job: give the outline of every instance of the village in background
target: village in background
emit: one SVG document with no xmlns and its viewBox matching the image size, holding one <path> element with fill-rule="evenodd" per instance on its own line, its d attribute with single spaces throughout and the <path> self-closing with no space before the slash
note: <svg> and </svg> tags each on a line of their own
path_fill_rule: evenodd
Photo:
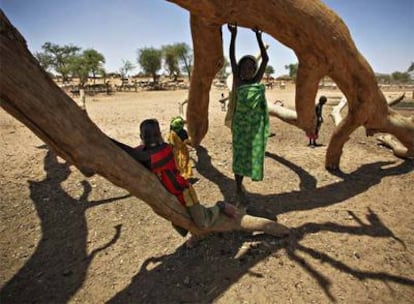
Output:
<svg viewBox="0 0 414 304">
<path fill-rule="evenodd" d="M 179 43 L 164 46 L 158 49 L 152 47 L 139 49 L 137 59 L 138 66 L 127 60 L 122 60 L 122 65 L 117 72 L 106 73 L 104 65 L 105 61 L 104 55 L 93 49 L 87 49 L 82 52 L 80 47 L 69 45 L 62 46 L 48 42 L 42 46 L 42 51 L 34 54 L 42 67 L 66 93 L 72 97 L 78 97 L 83 94 L 92 96 L 98 93 L 111 94 L 118 92 L 137 92 L 145 90 L 167 90 L 188 89 L 191 77 L 193 54 L 191 48 L 185 43 Z M 414 99 L 414 62 L 411 62 L 406 71 L 396 71 L 391 74 L 376 74 L 378 83 L 381 89 L 385 91 L 402 90 L 412 91 L 413 96 L 405 96 Z M 266 69 L 263 81 L 268 89 L 294 87 L 298 66 L 298 62 L 285 65 L 286 74 L 275 77 L 275 69 L 269 64 Z M 228 58 L 224 57 L 224 63 L 222 69 L 217 73 L 212 85 L 217 88 L 231 90 L 230 70 Z M 331 78 L 326 76 L 320 80 L 319 89 L 338 90 L 337 86 Z M 137 69 L 141 70 L 137 73 L 131 73 Z"/>
</svg>

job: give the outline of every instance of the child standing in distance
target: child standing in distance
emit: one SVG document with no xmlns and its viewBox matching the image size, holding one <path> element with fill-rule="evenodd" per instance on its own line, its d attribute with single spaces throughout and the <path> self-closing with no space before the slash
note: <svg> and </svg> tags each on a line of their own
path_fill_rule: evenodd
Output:
<svg viewBox="0 0 414 304">
<path fill-rule="evenodd" d="M 192 145 L 187 132 L 184 127 L 185 121 L 181 116 L 177 116 L 171 120 L 170 125 L 170 130 L 167 141 L 172 146 L 175 160 L 178 169 L 180 173 L 185 179 L 190 179 L 193 175 L 192 169 L 193 165 L 190 158 L 189 151 L 187 145 Z"/>
<path fill-rule="evenodd" d="M 317 117 L 317 125 L 315 131 L 315 133 L 313 137 L 309 137 L 309 142 L 308 146 L 315 147 L 319 146 L 320 145 L 316 143 L 316 139 L 318 138 L 319 131 L 321 126 L 323 122 L 323 116 L 322 114 L 323 106 L 327 101 L 327 100 L 326 96 L 321 96 L 319 99 L 319 101 L 315 108 L 315 112 Z"/>
<path fill-rule="evenodd" d="M 200 204 L 196 193 L 193 187 L 184 177 L 180 175 L 175 163 L 172 148 L 169 144 L 165 143 L 162 138 L 158 121 L 155 119 L 147 119 L 142 122 L 140 126 L 140 137 L 143 144 L 135 148 L 129 146 L 112 139 L 111 140 L 132 157 L 154 173 L 169 192 L 177 197 L 178 201 L 186 208 L 194 222 L 198 227 L 205 228 L 210 226 L 219 218 L 220 212 L 231 218 L 236 217 L 236 209 L 233 205 L 220 201 L 214 207 L 207 208 Z M 174 225 L 174 227 L 181 235 L 185 236 L 188 232 L 184 229 Z"/>
<path fill-rule="evenodd" d="M 267 52 L 262 40 L 262 32 L 257 29 L 252 29 L 256 34 L 257 41 L 260 48 L 262 61 L 258 70 L 256 60 L 254 56 L 248 55 L 241 58 L 237 64 L 235 57 L 235 43 L 237 32 L 237 26 L 228 24 L 228 28 L 231 33 L 230 50 L 230 58 L 233 76 L 233 86 L 236 102 L 232 125 L 233 168 L 236 184 L 236 194 L 239 202 L 243 205 L 247 205 L 247 200 L 244 189 L 242 184 L 244 176 L 249 176 L 254 181 L 259 181 L 263 179 L 264 158 L 269 130 L 269 119 L 266 99 L 265 96 L 265 85 L 260 83 L 265 71 L 268 60 Z"/>
</svg>

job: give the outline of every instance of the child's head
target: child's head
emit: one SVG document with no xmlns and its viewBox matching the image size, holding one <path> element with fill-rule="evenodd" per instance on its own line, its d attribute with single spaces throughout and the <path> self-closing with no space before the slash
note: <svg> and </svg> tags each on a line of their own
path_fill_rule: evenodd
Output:
<svg viewBox="0 0 414 304">
<path fill-rule="evenodd" d="M 257 69 L 257 61 L 254 56 L 248 55 L 246 55 L 241 58 L 238 63 L 240 78 L 240 79 L 245 80 L 249 80 L 253 79 L 256 73 Z"/>
<path fill-rule="evenodd" d="M 319 104 L 324 105 L 327 101 L 327 97 L 325 96 L 321 96 L 319 99 Z"/>
<path fill-rule="evenodd" d="M 155 119 L 145 119 L 140 125 L 140 137 L 143 143 L 146 147 L 151 147 L 159 145 L 163 143 L 163 141 L 158 121 Z"/>
<path fill-rule="evenodd" d="M 177 116 L 172 119 L 170 123 L 170 129 L 176 132 L 176 133 L 183 129 L 184 127 L 185 122 L 183 118 L 181 116 Z"/>
</svg>

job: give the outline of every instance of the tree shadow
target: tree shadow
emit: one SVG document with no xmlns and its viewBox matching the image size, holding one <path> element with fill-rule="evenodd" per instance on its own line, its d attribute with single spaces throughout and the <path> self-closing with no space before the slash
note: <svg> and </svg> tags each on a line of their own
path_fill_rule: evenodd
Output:
<svg viewBox="0 0 414 304">
<path fill-rule="evenodd" d="M 41 181 L 28 181 L 30 190 L 30 196 L 35 206 L 41 224 L 41 237 L 33 254 L 20 270 L 5 284 L 0 292 L 1 303 L 26 303 L 30 302 L 53 303 L 67 303 L 82 285 L 86 276 L 88 267 L 97 253 L 111 246 L 119 239 L 121 231 L 121 225 L 116 225 L 113 237 L 103 246 L 95 249 L 88 255 L 87 250 L 87 239 L 88 231 L 85 213 L 88 208 L 122 199 L 131 196 L 127 195 L 98 201 L 87 201 L 92 188 L 86 180 L 82 180 L 83 192 L 79 199 L 74 198 L 64 191 L 61 185 L 71 174 L 70 165 L 66 163 L 59 163 L 55 154 L 48 149 L 44 159 L 44 169 L 46 173 L 45 179 Z"/>
<path fill-rule="evenodd" d="M 211 235 L 196 248 L 188 250 L 181 246 L 173 253 L 147 259 L 142 265 L 127 287 L 110 299 L 110 303 L 212 303 L 244 275 L 264 278 L 265 274 L 251 271 L 252 267 L 271 256 L 277 256 L 281 250 L 285 251 L 290 259 L 299 265 L 313 278 L 319 283 L 321 289 L 332 302 L 336 300 L 331 292 L 332 280 L 316 269 L 302 255 L 321 261 L 360 280 L 370 279 L 410 286 L 414 286 L 414 280 L 384 272 L 374 272 L 357 270 L 323 252 L 304 246 L 300 242 L 307 235 L 324 231 L 354 235 L 363 235 L 378 238 L 392 238 L 405 246 L 381 220 L 370 208 L 366 217 L 368 224 L 366 224 L 354 214 L 349 213 L 357 225 L 347 226 L 330 222 L 324 223 L 308 223 L 293 229 L 289 238 L 279 239 L 264 235 L 253 236 L 247 233 L 239 232 Z M 31 196 L 41 221 L 42 237 L 33 255 L 14 277 L 5 285 L 0 294 L 2 303 L 42 302 L 67 303 L 84 282 L 87 270 L 95 255 L 116 242 L 121 232 L 121 225 L 116 226 L 114 236 L 103 246 L 94 250 L 91 254 L 87 254 L 87 230 L 85 212 L 89 207 L 121 199 L 128 196 L 93 202 L 86 201 L 92 189 L 88 182 L 82 181 L 84 192 L 78 200 L 70 196 L 60 186 L 70 175 L 69 165 L 59 163 L 53 153 L 48 150 L 44 163 L 47 177 L 41 182 L 29 181 Z M 295 210 L 307 210 L 339 203 L 359 193 L 380 182 L 382 177 L 410 172 L 413 168 L 408 162 L 398 166 L 381 169 L 385 163 L 376 163 L 363 166 L 351 174 L 339 174 L 343 180 L 328 186 L 316 188 L 316 179 L 301 168 L 274 154 L 267 155 L 288 167 L 300 177 L 300 192 L 266 195 L 250 194 L 256 207 L 252 206 L 259 216 L 274 215 Z M 234 181 L 224 175 L 212 166 L 210 156 L 205 148 L 201 147 L 197 150 L 199 160 L 197 168 L 201 175 L 216 183 L 226 199 L 230 200 L 233 194 Z M 317 195 L 324 195 L 323 199 Z"/>
<path fill-rule="evenodd" d="M 236 188 L 234 180 L 226 176 L 215 167 L 212 164 L 211 157 L 208 153 L 207 149 L 202 146 L 195 147 L 198 161 L 194 163 L 197 171 L 200 175 L 216 184 L 223 196 L 225 201 L 233 201 L 235 198 L 235 194 Z"/>
<path fill-rule="evenodd" d="M 414 280 L 384 272 L 374 272 L 357 270 L 323 252 L 304 246 L 300 242 L 306 235 L 326 231 L 343 234 L 362 235 L 378 238 L 393 238 L 405 247 L 404 243 L 388 228 L 372 210 L 368 209 L 367 220 L 369 224 L 366 224 L 352 212 L 348 212 L 357 225 L 349 226 L 329 222 L 325 223 L 308 223 L 292 229 L 292 233 L 287 239 L 276 239 L 266 235 L 254 236 L 244 233 L 228 233 L 221 235 L 212 235 L 198 247 L 190 251 L 181 246 L 174 253 L 147 259 L 143 264 L 128 286 L 109 301 L 111 303 L 149 302 L 200 303 L 210 303 L 221 296 L 228 288 L 246 274 L 259 277 L 265 275 L 249 271 L 254 265 L 283 249 L 291 260 L 297 263 L 312 277 L 317 281 L 329 300 L 336 301 L 330 289 L 332 281 L 300 256 L 306 254 L 311 258 L 321 261 L 360 280 L 372 279 L 387 283 L 391 282 L 414 287 Z M 256 208 L 258 216 L 267 216 L 271 218 L 278 214 L 295 210 L 308 210 L 338 203 L 362 192 L 379 183 L 383 177 L 402 174 L 413 170 L 412 164 L 405 162 L 398 166 L 381 169 L 382 166 L 391 163 L 381 162 L 365 165 L 349 175 L 338 173 L 344 180 L 316 189 L 316 179 L 300 167 L 274 154 L 266 154 L 294 171 L 300 178 L 300 192 L 267 195 L 251 194 L 252 201 L 261 208 Z M 211 164 L 211 158 L 205 148 L 200 146 L 197 150 L 198 162 L 195 166 L 201 175 L 217 184 L 226 201 L 233 197 L 234 181 L 224 175 Z M 159 282 L 163 282 L 163 287 L 159 288 Z"/>
<path fill-rule="evenodd" d="M 306 254 L 311 258 L 329 265 L 362 281 L 368 279 L 381 281 L 385 283 L 390 282 L 408 286 L 414 286 L 414 280 L 384 272 L 363 271 L 355 269 L 323 252 L 304 246 L 299 242 L 307 235 L 324 231 L 357 235 L 365 235 L 377 238 L 395 237 L 372 210 L 368 210 L 367 216 L 368 224 L 363 224 L 362 220 L 353 215 L 357 225 L 351 226 L 340 225 L 332 222 L 320 223 L 308 223 L 292 230 L 292 234 L 286 239 L 276 239 L 265 234 L 255 236 L 244 233 L 231 233 L 212 235 L 197 247 L 191 250 L 180 247 L 173 253 L 147 259 L 141 266 L 138 273 L 132 278 L 130 285 L 113 297 L 108 303 L 212 303 L 236 282 L 246 275 L 269 279 L 265 273 L 250 271 L 256 264 L 272 256 L 277 258 L 283 249 L 286 253 L 288 258 L 304 269 L 317 283 L 330 301 L 337 301 L 330 289 L 333 284 L 331 279 L 313 267 L 302 255 Z M 273 283 L 278 284 L 278 279 Z"/>
<path fill-rule="evenodd" d="M 395 166 L 390 166 L 394 162 L 377 162 L 369 164 L 364 164 L 355 171 L 349 174 L 338 171 L 332 172 L 342 179 L 337 182 L 317 188 L 317 179 L 299 166 L 273 153 L 266 152 L 266 156 L 273 159 L 291 170 L 297 174 L 299 178 L 299 186 L 300 190 L 286 193 L 280 193 L 264 195 L 259 193 L 248 193 L 250 204 L 248 208 L 248 213 L 252 215 L 273 219 L 278 215 L 292 211 L 307 210 L 333 205 L 347 200 L 357 195 L 366 191 L 373 186 L 380 183 L 383 178 L 389 176 L 396 176 L 408 173 L 414 170 L 414 165 L 412 161 L 407 160 Z M 235 199 L 234 195 L 235 189 L 234 180 L 226 176 L 212 165 L 210 157 L 207 150 L 200 145 L 197 149 L 198 162 L 196 164 L 197 171 L 205 178 L 216 184 L 219 188 L 225 200 L 230 201 Z"/>
<path fill-rule="evenodd" d="M 300 190 L 287 193 L 272 194 L 268 195 L 254 194 L 250 194 L 252 203 L 249 207 L 249 214 L 260 216 L 274 218 L 276 215 L 292 211 L 309 210 L 328 206 L 343 202 L 353 197 L 366 191 L 373 186 L 379 184 L 384 177 L 392 176 L 396 176 L 408 173 L 414 170 L 414 165 L 412 161 L 408 160 L 393 166 L 394 162 L 377 162 L 363 165 L 353 172 L 348 174 L 339 171 L 331 172 L 342 179 L 334 183 L 317 188 L 316 185 L 316 179 L 300 167 L 272 153 L 267 152 L 266 155 L 286 166 L 296 173 L 300 179 Z"/>
</svg>

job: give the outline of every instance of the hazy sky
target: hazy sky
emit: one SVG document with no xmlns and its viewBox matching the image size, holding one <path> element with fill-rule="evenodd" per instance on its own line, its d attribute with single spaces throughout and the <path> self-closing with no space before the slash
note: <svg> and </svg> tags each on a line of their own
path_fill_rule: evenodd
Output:
<svg viewBox="0 0 414 304">
<path fill-rule="evenodd" d="M 180 42 L 185 42 L 192 47 L 188 12 L 172 3 L 162 0 L 72 0 L 68 1 L 36 0 L 0 0 L 0 6 L 10 20 L 24 36 L 32 52 L 40 51 L 43 44 L 48 41 L 60 45 L 73 44 L 83 49 L 93 48 L 102 53 L 106 59 L 105 67 L 108 72 L 119 71 L 123 59 L 137 64 L 137 49 L 145 47 L 159 48 L 164 45 Z M 376 72 L 389 73 L 396 71 L 406 71 L 410 64 L 414 59 L 414 0 L 325 0 L 324 2 L 345 21 L 359 50 L 366 58 Z M 287 74 L 285 65 L 298 62 L 293 52 L 269 36 L 264 34 L 264 42 L 270 45 L 269 52 L 269 63 L 276 69 L 275 75 Z M 250 30 L 240 28 L 236 47 L 237 57 L 247 54 L 255 54 L 258 50 L 254 33 Z M 225 56 L 228 57 L 229 34 L 227 28 L 223 28 Z M 137 74 L 139 66 L 132 72 Z"/>
</svg>

